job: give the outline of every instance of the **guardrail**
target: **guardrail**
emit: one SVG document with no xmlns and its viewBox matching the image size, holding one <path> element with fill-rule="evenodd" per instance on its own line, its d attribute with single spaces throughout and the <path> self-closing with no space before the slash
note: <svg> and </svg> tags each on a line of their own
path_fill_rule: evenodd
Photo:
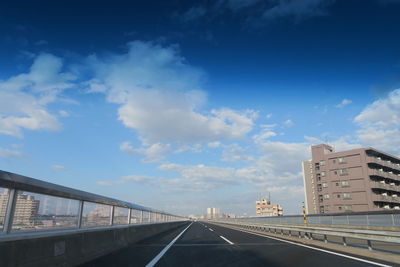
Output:
<svg viewBox="0 0 400 267">
<path fill-rule="evenodd" d="M 50 183 L 8 172 L 0 171 L 0 240 L 22 232 L 26 234 L 51 230 L 79 230 L 97 228 L 95 227 L 107 228 L 126 225 L 184 221 L 188 218 L 171 214 L 161 211 L 122 201 L 74 189 Z"/>
<path fill-rule="evenodd" d="M 376 241 L 390 243 L 400 245 L 400 232 L 394 231 L 385 231 L 341 228 L 306 226 L 296 226 L 284 225 L 241 222 L 234 222 L 227 220 L 219 219 L 221 220 L 214 220 L 214 222 L 238 227 L 253 230 L 272 233 L 275 234 L 286 235 L 290 237 L 306 238 L 311 240 L 315 239 L 315 235 L 319 235 L 323 237 L 322 240 L 324 243 L 328 243 L 328 237 L 340 237 L 342 245 L 347 246 L 348 244 L 347 240 L 351 238 L 356 239 L 365 240 L 369 250 L 373 250 L 372 241 Z"/>
<path fill-rule="evenodd" d="M 311 214 L 307 215 L 307 225 L 331 225 L 356 226 L 379 227 L 393 227 L 397 228 L 400 227 L 400 210 L 389 210 L 387 211 L 359 212 L 327 214 Z M 239 221 L 253 223 L 261 223 L 294 224 L 303 225 L 303 215 L 290 215 L 288 216 L 260 217 L 232 218 L 228 219 L 231 221 Z"/>
</svg>

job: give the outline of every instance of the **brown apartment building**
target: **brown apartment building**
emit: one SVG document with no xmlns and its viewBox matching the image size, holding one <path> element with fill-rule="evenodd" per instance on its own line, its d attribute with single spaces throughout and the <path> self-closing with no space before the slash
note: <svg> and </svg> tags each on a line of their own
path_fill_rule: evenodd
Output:
<svg viewBox="0 0 400 267">
<path fill-rule="evenodd" d="M 283 216 L 283 208 L 278 204 L 271 204 L 269 200 L 269 199 L 264 198 L 259 201 L 256 201 L 256 216 Z"/>
<path fill-rule="evenodd" d="M 305 202 L 307 213 L 311 214 L 324 213 L 328 213 L 370 211 L 389 209 L 400 209 L 400 159 L 387 153 L 382 152 L 372 148 L 361 148 L 347 151 L 335 152 L 331 146 L 324 144 L 311 146 L 312 160 L 302 162 L 303 170 L 303 176 L 305 191 Z"/>
</svg>

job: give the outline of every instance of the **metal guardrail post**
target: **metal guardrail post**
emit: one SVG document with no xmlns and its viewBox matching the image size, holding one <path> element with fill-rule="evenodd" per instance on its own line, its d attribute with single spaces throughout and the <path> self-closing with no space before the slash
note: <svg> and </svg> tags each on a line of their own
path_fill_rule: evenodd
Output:
<svg viewBox="0 0 400 267">
<path fill-rule="evenodd" d="M 130 224 L 131 221 L 132 209 L 129 209 L 128 214 L 128 220 L 127 224 Z"/>
<path fill-rule="evenodd" d="M 346 237 L 342 237 L 343 246 L 347 246 Z"/>
<path fill-rule="evenodd" d="M 80 228 L 82 227 L 82 223 L 83 215 L 82 217 L 83 213 L 83 209 L 84 201 L 80 200 L 79 202 L 78 213 L 77 223 L 77 227 Z"/>
<path fill-rule="evenodd" d="M 113 225 L 114 221 L 114 212 L 115 206 L 111 206 L 111 210 L 110 223 L 109 225 Z"/>
<path fill-rule="evenodd" d="M 328 243 L 327 236 L 325 233 L 324 238 L 324 243 Z"/>
<path fill-rule="evenodd" d="M 13 189 L 10 189 L 9 194 L 7 205 L 7 207 L 5 217 L 3 228 L 3 232 L 8 234 L 9 233 L 10 233 L 12 229 L 12 225 L 14 217 L 14 213 L 17 199 L 17 190 Z"/>
<path fill-rule="evenodd" d="M 371 242 L 371 240 L 367 240 L 368 249 L 371 250 L 373 250 Z"/>
</svg>

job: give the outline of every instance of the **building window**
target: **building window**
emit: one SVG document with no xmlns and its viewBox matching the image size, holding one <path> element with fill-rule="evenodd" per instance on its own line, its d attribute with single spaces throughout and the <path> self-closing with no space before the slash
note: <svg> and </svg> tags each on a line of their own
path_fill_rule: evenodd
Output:
<svg viewBox="0 0 400 267">
<path fill-rule="evenodd" d="M 351 199 L 351 194 L 349 193 L 343 193 L 343 198 L 346 199 Z"/>
<path fill-rule="evenodd" d="M 342 207 L 340 206 L 337 208 L 340 210 L 342 210 Z"/>
<path fill-rule="evenodd" d="M 321 177 L 325 177 L 326 176 L 326 172 L 324 171 L 321 172 Z"/>
<path fill-rule="evenodd" d="M 340 157 L 342 158 L 338 158 L 339 165 L 340 164 L 347 163 L 347 161 L 345 157 Z"/>
<path fill-rule="evenodd" d="M 340 183 L 336 182 L 336 186 L 339 186 L 339 184 Z"/>
<path fill-rule="evenodd" d="M 348 175 L 348 170 L 346 169 L 341 169 L 340 171 L 339 169 L 339 174 L 342 175 Z"/>
<path fill-rule="evenodd" d="M 349 187 L 349 181 L 341 181 L 341 186 L 344 187 Z"/>
<path fill-rule="evenodd" d="M 315 163 L 315 169 L 318 170 L 319 170 L 319 163 Z"/>
<path fill-rule="evenodd" d="M 328 183 L 322 183 L 322 187 L 325 188 L 329 187 L 328 186 Z"/>
<path fill-rule="evenodd" d="M 322 166 L 326 165 L 325 164 L 325 161 L 323 160 L 321 161 L 320 161 L 319 165 Z"/>
<path fill-rule="evenodd" d="M 324 211 L 327 212 L 329 211 L 330 207 L 331 206 L 324 206 Z"/>
<path fill-rule="evenodd" d="M 344 210 L 349 211 L 353 210 L 352 209 L 352 206 L 350 205 L 346 205 L 345 207 L 344 205 Z"/>
<path fill-rule="evenodd" d="M 337 160 L 333 159 L 333 163 L 336 163 L 336 161 Z"/>
<path fill-rule="evenodd" d="M 329 199 L 329 194 L 324 194 L 323 197 L 325 199 Z"/>
<path fill-rule="evenodd" d="M 339 195 L 338 193 L 337 198 L 340 198 L 340 194 Z"/>
</svg>

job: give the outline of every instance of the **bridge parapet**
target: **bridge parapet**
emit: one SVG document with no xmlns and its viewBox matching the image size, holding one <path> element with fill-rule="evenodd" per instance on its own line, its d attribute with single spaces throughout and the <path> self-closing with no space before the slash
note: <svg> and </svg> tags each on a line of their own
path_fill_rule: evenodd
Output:
<svg viewBox="0 0 400 267">
<path fill-rule="evenodd" d="M 185 224 L 187 220 L 185 217 L 127 202 L 50 183 L 8 172 L 0 171 L 0 266 L 46 266 L 63 264 L 68 265 L 76 265 L 111 252 L 132 243 Z"/>
</svg>

